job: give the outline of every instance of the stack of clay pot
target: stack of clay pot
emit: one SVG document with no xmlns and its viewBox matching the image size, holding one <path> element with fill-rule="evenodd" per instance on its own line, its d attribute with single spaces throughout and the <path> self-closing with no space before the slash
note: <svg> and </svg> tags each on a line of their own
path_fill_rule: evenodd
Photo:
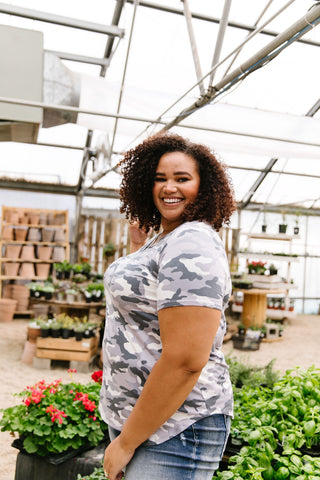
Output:
<svg viewBox="0 0 320 480">
<path fill-rule="evenodd" d="M 35 272 L 34 265 L 35 264 L 31 263 L 35 258 L 34 246 L 32 245 L 23 245 L 21 251 L 21 253 L 20 258 L 24 260 L 20 267 L 20 276 L 23 278 L 31 278 L 35 276 Z"/>
<path fill-rule="evenodd" d="M 8 299 L 8 298 L 16 301 L 17 302 L 16 307 L 16 312 L 24 312 L 28 310 L 29 302 L 29 291 L 27 287 L 23 285 L 8 284 L 4 286 L 3 291 L 3 297 Z"/>
<path fill-rule="evenodd" d="M 21 249 L 21 245 L 9 244 L 5 246 L 5 258 L 12 260 L 14 259 L 18 259 L 20 254 Z M 13 262 L 9 261 L 11 262 L 5 262 L 4 265 L 4 274 L 7 276 L 17 276 L 18 274 L 20 264 L 17 262 Z"/>
<path fill-rule="evenodd" d="M 13 320 L 14 314 L 16 309 L 17 301 L 12 299 L 6 298 L 1 298 L 0 301 L 0 322 L 9 322 Z"/>
</svg>

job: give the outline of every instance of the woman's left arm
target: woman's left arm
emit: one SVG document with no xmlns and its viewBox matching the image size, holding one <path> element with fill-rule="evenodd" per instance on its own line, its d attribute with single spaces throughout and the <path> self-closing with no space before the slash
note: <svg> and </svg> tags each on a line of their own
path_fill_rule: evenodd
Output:
<svg viewBox="0 0 320 480">
<path fill-rule="evenodd" d="M 160 358 L 155 364 L 146 382 L 142 392 L 138 400 L 125 424 L 121 433 L 108 447 L 105 452 L 104 467 L 109 474 L 110 480 L 116 480 L 117 475 L 132 457 L 136 448 L 147 439 L 176 412 L 191 392 L 208 360 L 214 339 L 218 329 L 221 314 L 219 310 L 206 307 L 190 306 L 175 307 L 165 308 L 159 311 L 160 334 L 163 348 Z"/>
</svg>

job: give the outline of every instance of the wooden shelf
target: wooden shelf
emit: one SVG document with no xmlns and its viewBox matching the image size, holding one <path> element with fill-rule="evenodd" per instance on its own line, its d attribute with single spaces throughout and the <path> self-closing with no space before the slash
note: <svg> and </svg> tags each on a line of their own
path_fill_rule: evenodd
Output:
<svg viewBox="0 0 320 480">
<path fill-rule="evenodd" d="M 44 260 L 37 258 L 30 259 L 18 258 L 11 258 L 3 257 L 4 253 L 3 249 L 8 245 L 27 245 L 36 247 L 41 246 L 64 247 L 64 259 L 69 260 L 69 222 L 67 210 L 53 210 L 38 208 L 10 207 L 2 206 L 1 236 L 4 230 L 10 228 L 15 229 L 23 229 L 28 232 L 31 228 L 37 229 L 40 237 L 40 233 L 44 228 L 52 231 L 61 230 L 65 232 L 63 241 L 52 241 L 48 242 L 44 241 L 22 240 L 24 241 L 5 238 L 0 238 L 0 273 L 2 270 L 2 264 L 11 263 L 30 263 L 35 265 L 44 264 L 50 264 L 50 271 L 52 265 L 57 260 Z M 13 276 L 0 274 L 0 299 L 2 295 L 2 285 L 3 281 L 15 280 L 26 281 L 36 280 L 37 281 L 45 281 L 47 277 L 33 275 L 29 277 L 18 275 Z M 27 223 L 28 221 L 32 222 L 38 221 L 31 216 L 36 214 L 40 216 L 40 223 Z"/>
<path fill-rule="evenodd" d="M 243 233 L 243 235 L 245 235 L 249 238 L 258 239 L 287 241 L 290 241 L 294 239 L 298 239 L 301 237 L 298 235 L 292 235 L 280 233 L 276 234 L 258 233 Z"/>
<path fill-rule="evenodd" d="M 19 258 L 15 259 L 11 258 L 7 258 L 3 257 L 5 258 L 0 258 L 0 262 L 8 262 L 27 263 L 57 263 L 53 260 L 49 260 L 35 259 L 25 259 Z"/>
<path fill-rule="evenodd" d="M 0 242 L 0 243 L 4 245 L 8 244 L 12 244 L 31 245 L 41 245 L 60 246 L 64 246 L 64 247 L 68 246 L 68 243 L 66 242 L 50 242 L 30 241 L 9 240 L 5 239 L 1 239 Z"/>
<path fill-rule="evenodd" d="M 47 279 L 47 277 L 32 276 L 32 277 L 15 276 L 11 276 L 1 275 L 0 279 L 1 278 L 3 280 L 36 280 L 43 281 Z"/>
<path fill-rule="evenodd" d="M 294 256 L 284 255 L 276 255 L 268 254 L 260 252 L 239 252 L 238 255 L 244 257 L 257 257 L 266 259 L 283 261 L 292 262 L 298 262 L 299 258 Z"/>
<path fill-rule="evenodd" d="M 5 226 L 11 226 L 15 228 L 17 227 L 26 228 L 37 228 L 44 229 L 42 228 L 55 229 L 62 229 L 67 230 L 67 226 L 64 224 L 53 225 L 45 224 L 26 224 L 18 223 L 6 222 L 2 222 L 2 225 Z"/>
</svg>

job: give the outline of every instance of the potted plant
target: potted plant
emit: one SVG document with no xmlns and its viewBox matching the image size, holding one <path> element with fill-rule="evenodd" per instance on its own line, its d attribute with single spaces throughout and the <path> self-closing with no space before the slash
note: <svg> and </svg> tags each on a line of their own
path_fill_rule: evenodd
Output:
<svg viewBox="0 0 320 480">
<path fill-rule="evenodd" d="M 42 291 L 44 295 L 45 299 L 49 300 L 52 299 L 53 295 L 54 291 L 55 293 L 55 288 L 52 284 L 48 283 L 46 283 L 46 284 L 42 286 Z"/>
<path fill-rule="evenodd" d="M 255 274 L 264 275 L 264 274 L 266 270 L 266 262 L 258 261 L 252 261 L 248 263 L 248 268 L 249 274 Z"/>
<path fill-rule="evenodd" d="M 56 317 L 51 323 L 50 327 L 51 329 L 51 333 L 52 337 L 57 338 L 59 338 L 61 335 L 61 325 L 60 321 L 56 320 L 58 319 Z"/>
<path fill-rule="evenodd" d="M 50 336 L 51 334 L 51 322 L 48 320 L 43 319 L 45 318 L 39 318 L 38 322 L 40 329 L 41 337 L 46 338 Z"/>
<path fill-rule="evenodd" d="M 66 260 L 61 261 L 63 262 L 58 262 L 54 263 L 54 269 L 56 273 L 56 278 L 61 280 L 70 278 L 70 276 L 72 268 L 72 264 L 71 264 Z"/>
<path fill-rule="evenodd" d="M 70 288 L 65 291 L 66 297 L 66 298 L 67 303 L 72 303 L 74 302 L 78 292 L 77 291 L 77 290 L 73 288 Z"/>
<path fill-rule="evenodd" d="M 105 440 L 108 427 L 102 420 L 98 407 L 101 385 L 97 382 L 91 381 L 86 384 L 74 382 L 64 384 L 59 380 L 55 380 L 49 383 L 42 380 L 27 388 L 17 395 L 23 400 L 18 404 L 2 410 L 3 414 L 0 423 L 1 430 L 16 433 L 20 437 L 15 442 L 15 446 L 27 454 L 43 458 L 49 457 L 64 461 L 66 451 L 72 455 L 68 457 L 77 456 L 79 450 L 90 449 Z"/>
<path fill-rule="evenodd" d="M 76 341 L 80 341 L 82 340 L 84 331 L 88 328 L 87 324 L 80 321 L 79 321 L 74 324 L 75 337 Z"/>
<path fill-rule="evenodd" d="M 80 273 L 84 274 L 87 278 L 90 278 L 90 273 L 92 269 L 92 266 L 87 262 L 83 262 L 81 263 L 82 269 Z"/>
<path fill-rule="evenodd" d="M 283 223 L 279 224 L 279 233 L 281 233 L 285 234 L 287 230 L 286 217 L 285 211 L 283 211 L 282 214 L 282 222 Z"/>
<path fill-rule="evenodd" d="M 91 299 L 88 301 L 92 301 L 99 302 L 103 299 L 104 293 L 104 284 L 102 283 L 90 283 L 86 288 L 84 292 L 86 299 Z"/>
<path fill-rule="evenodd" d="M 267 213 L 263 212 L 263 222 L 261 228 L 263 233 L 267 232 L 267 225 L 266 214 Z"/>
<path fill-rule="evenodd" d="M 269 266 L 269 274 L 272 275 L 277 275 L 278 271 L 278 270 L 273 263 Z"/>
<path fill-rule="evenodd" d="M 298 235 L 299 233 L 299 219 L 300 213 L 298 210 L 296 213 L 295 225 L 296 224 L 294 227 L 294 235 Z"/>
<path fill-rule="evenodd" d="M 60 321 L 61 321 L 61 336 L 66 339 L 71 337 L 73 332 L 74 325 L 74 321 L 72 317 L 66 314 L 60 314 L 63 315 L 63 316 Z"/>
</svg>

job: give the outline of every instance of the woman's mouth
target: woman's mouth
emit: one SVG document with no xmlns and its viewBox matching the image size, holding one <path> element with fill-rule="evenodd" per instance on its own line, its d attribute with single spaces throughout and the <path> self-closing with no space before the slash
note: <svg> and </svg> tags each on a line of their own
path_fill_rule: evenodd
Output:
<svg viewBox="0 0 320 480">
<path fill-rule="evenodd" d="M 167 205 L 173 205 L 181 203 L 184 200 L 181 198 L 175 198 L 171 197 L 169 198 L 162 198 L 162 201 Z"/>
</svg>

